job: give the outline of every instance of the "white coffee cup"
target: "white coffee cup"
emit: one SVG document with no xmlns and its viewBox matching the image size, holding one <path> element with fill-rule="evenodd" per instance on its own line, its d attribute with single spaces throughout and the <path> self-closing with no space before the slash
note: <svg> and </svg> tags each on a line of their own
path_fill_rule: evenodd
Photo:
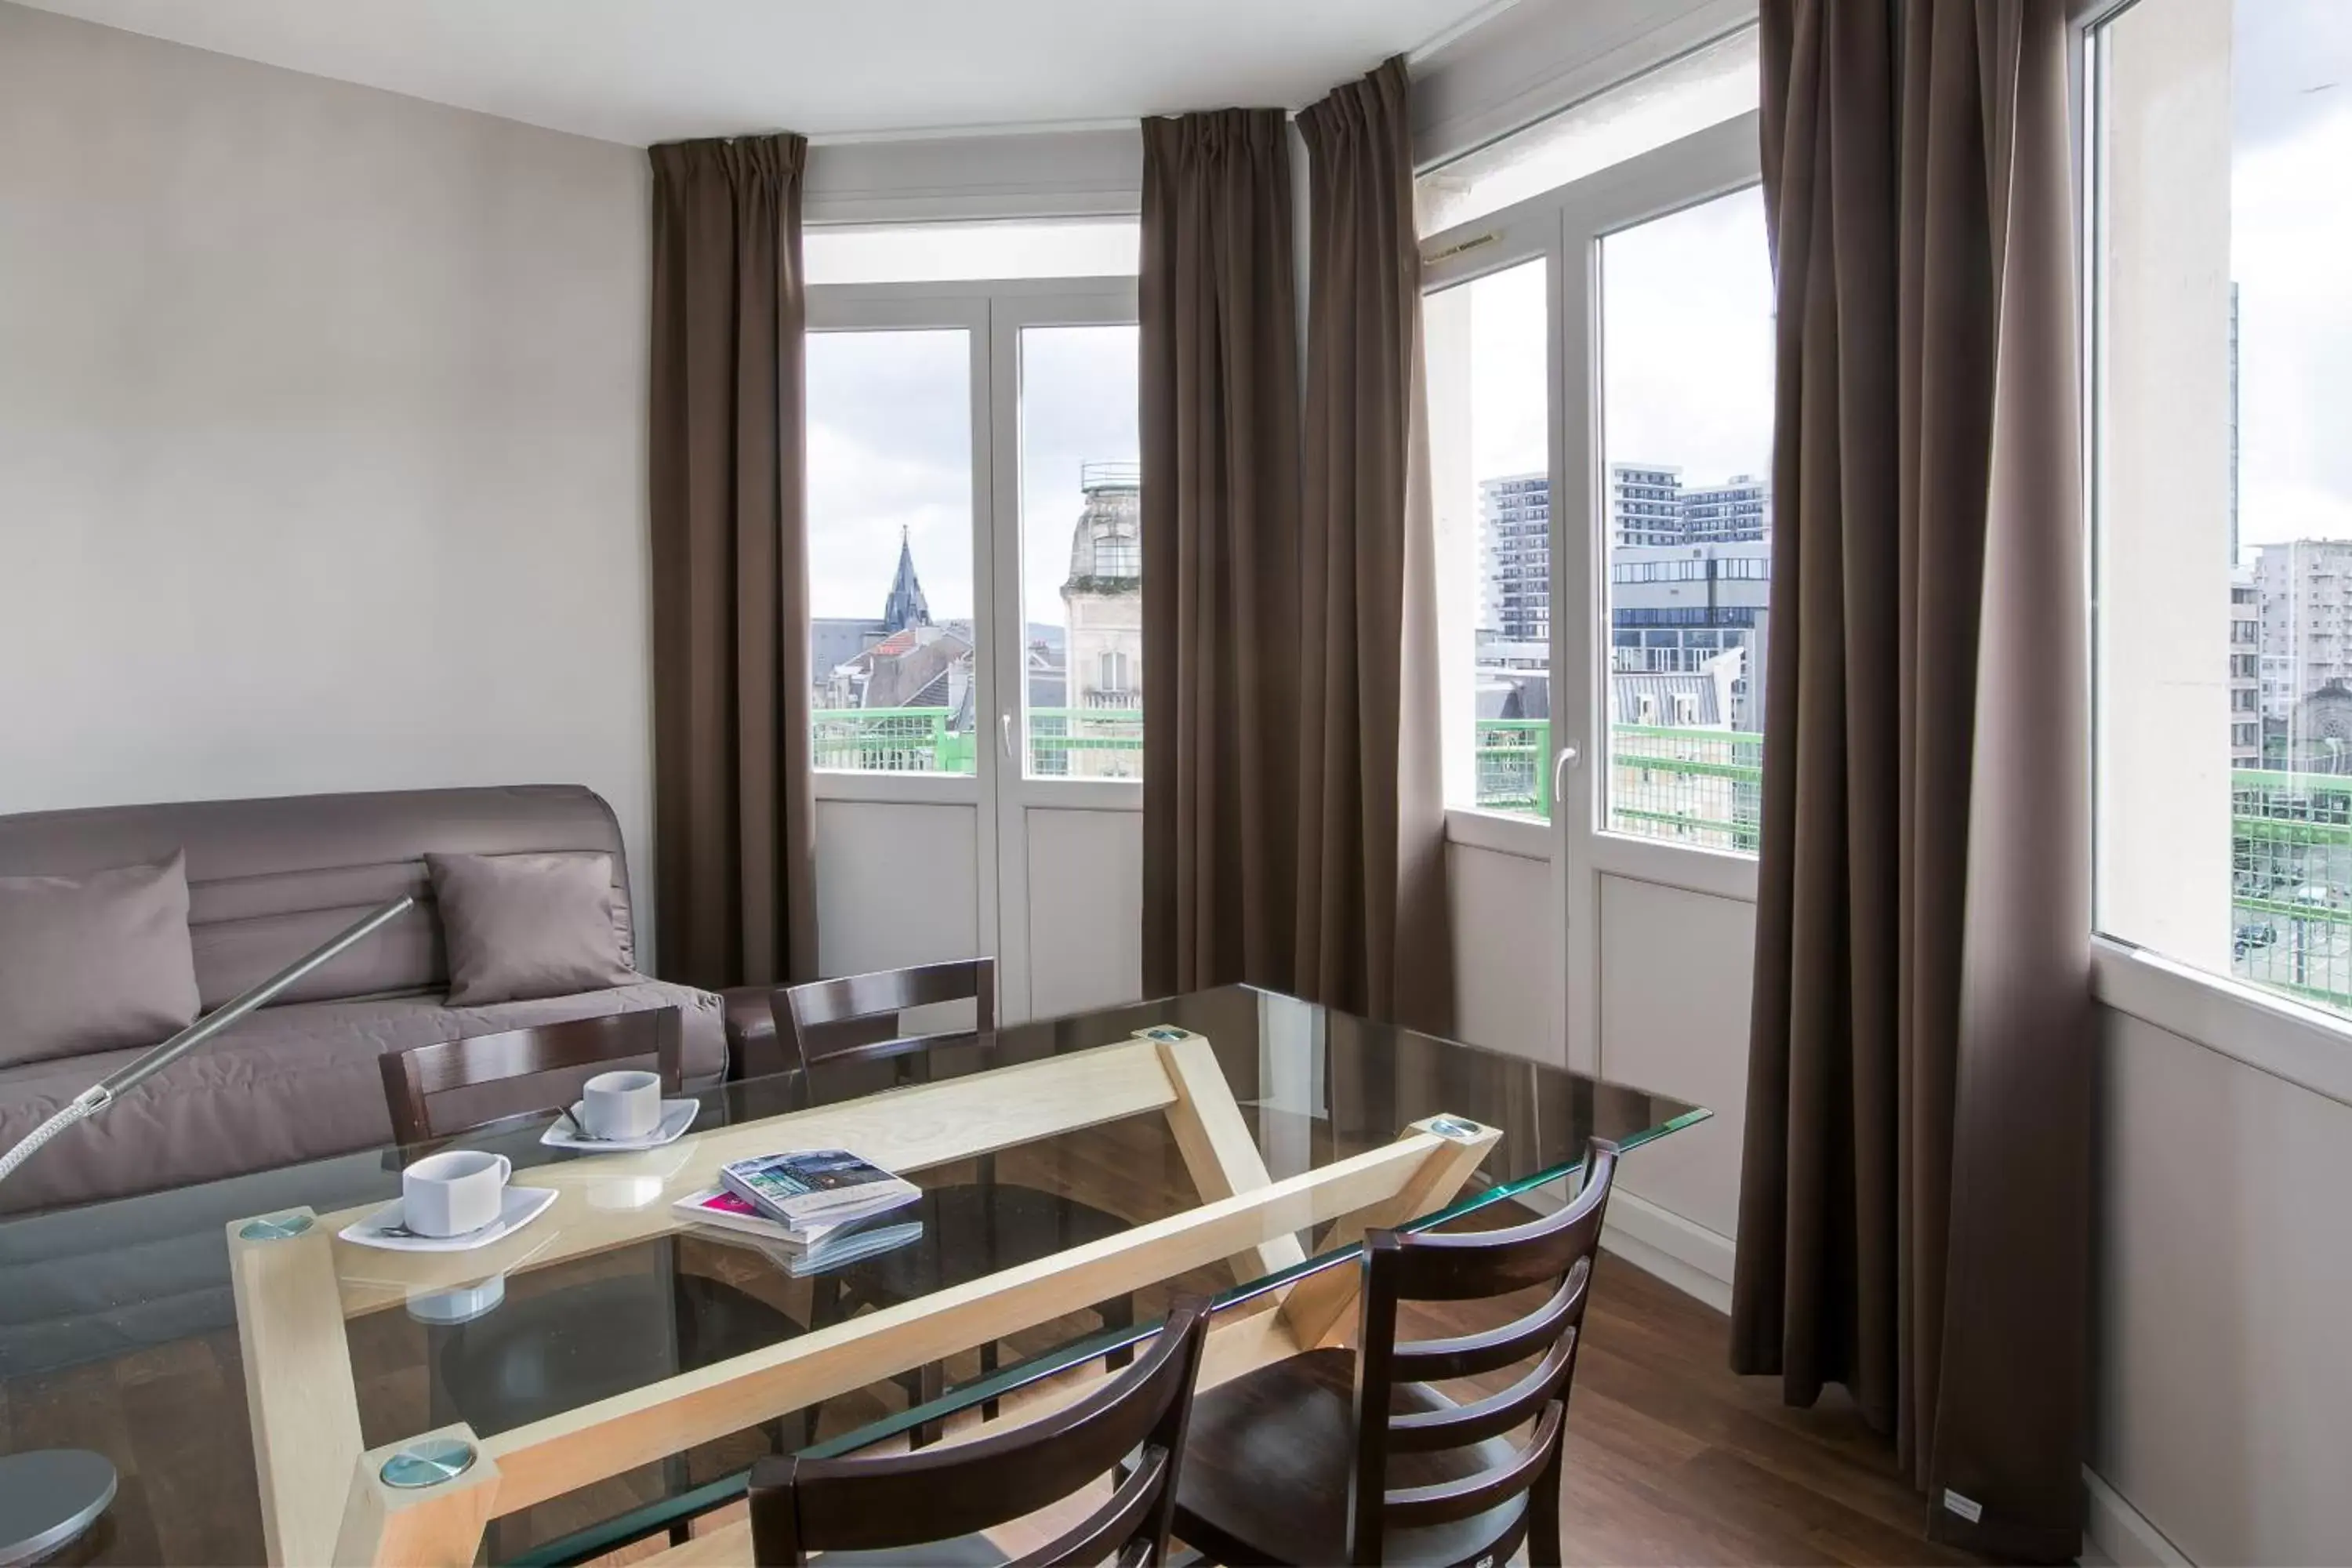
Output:
<svg viewBox="0 0 2352 1568">
<path fill-rule="evenodd" d="M 403 1171 L 403 1224 L 419 1236 L 440 1237 L 455 1237 L 483 1228 L 499 1218 L 512 1167 L 509 1157 L 481 1152 L 458 1150 L 432 1154 L 411 1164 Z"/>
<path fill-rule="evenodd" d="M 583 1131 L 592 1138 L 614 1140 L 643 1139 L 658 1129 L 662 1118 L 661 1084 L 658 1074 L 640 1069 L 603 1073 L 586 1080 L 583 1088 L 581 1120 Z"/>
</svg>

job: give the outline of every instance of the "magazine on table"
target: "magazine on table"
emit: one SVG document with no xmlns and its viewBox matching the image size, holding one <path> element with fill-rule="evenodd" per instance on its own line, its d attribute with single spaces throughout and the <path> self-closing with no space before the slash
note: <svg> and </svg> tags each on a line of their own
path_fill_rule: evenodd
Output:
<svg viewBox="0 0 2352 1568">
<path fill-rule="evenodd" d="M 704 1189 L 677 1200 L 673 1207 L 697 1221 L 733 1230 L 799 1249 L 813 1247 L 869 1224 L 905 1206 L 912 1200 L 895 1196 L 879 1203 L 830 1211 L 820 1219 L 789 1226 L 765 1214 L 740 1194 L 722 1186 Z"/>
<path fill-rule="evenodd" d="M 814 1222 L 874 1213 L 917 1199 L 921 1192 L 912 1184 L 843 1149 L 787 1152 L 730 1163 L 719 1169 L 720 1184 L 767 1215 L 794 1228 Z"/>
<path fill-rule="evenodd" d="M 920 1237 L 924 1226 L 919 1217 L 889 1217 L 905 1205 L 902 1202 L 799 1227 L 787 1227 L 761 1214 L 739 1195 L 720 1186 L 698 1191 L 677 1201 L 674 1207 L 697 1222 L 736 1233 L 782 1265 L 794 1278 L 821 1271 L 908 1244 Z"/>
</svg>

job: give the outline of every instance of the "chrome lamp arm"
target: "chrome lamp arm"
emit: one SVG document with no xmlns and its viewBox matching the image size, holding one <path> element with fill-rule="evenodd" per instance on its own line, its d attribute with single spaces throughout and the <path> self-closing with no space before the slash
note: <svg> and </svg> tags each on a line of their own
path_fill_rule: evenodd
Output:
<svg viewBox="0 0 2352 1568">
<path fill-rule="evenodd" d="M 414 907 L 415 898 L 404 896 L 381 907 L 319 947 L 198 1020 L 82 1092 L 0 1156 L 0 1181 L 4 1181 L 38 1149 L 73 1125 L 103 1110 L 114 1099 L 229 1027 L 331 960 Z"/>
</svg>

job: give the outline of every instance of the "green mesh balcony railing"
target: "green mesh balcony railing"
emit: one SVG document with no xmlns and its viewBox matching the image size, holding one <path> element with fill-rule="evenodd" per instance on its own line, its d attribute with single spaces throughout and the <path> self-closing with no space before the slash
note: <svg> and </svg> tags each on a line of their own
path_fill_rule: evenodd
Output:
<svg viewBox="0 0 2352 1568">
<path fill-rule="evenodd" d="M 1703 847 L 1753 853 L 1758 846 L 1760 823 L 1761 735 L 1724 730 L 1620 724 L 1612 726 L 1610 781 L 1610 826 L 1615 831 Z M 1550 816 L 1551 754 L 1548 720 L 1478 720 L 1475 728 L 1476 805 L 1484 809 Z"/>
<path fill-rule="evenodd" d="M 2231 973 L 2255 985 L 2352 1013 L 2352 776 L 2242 769 L 2232 773 Z M 1760 829 L 1761 737 L 1748 732 L 1614 724 L 1608 777 L 1609 826 L 1613 831 L 1749 854 L 1758 848 Z M 1484 809 L 1550 816 L 1550 739 L 1548 721 L 1481 720 L 1476 726 L 1476 804 Z"/>
<path fill-rule="evenodd" d="M 972 732 L 951 729 L 953 713 L 946 708 L 898 708 L 895 709 L 818 709 L 812 713 L 813 765 L 821 770 L 849 772 L 973 773 L 977 763 Z M 1139 709 L 1031 708 L 1031 774 L 1044 776 L 1139 776 L 1143 716 Z M 1091 754 L 1128 753 L 1119 763 L 1102 765 L 1072 761 Z"/>
<path fill-rule="evenodd" d="M 2231 972 L 2252 984 L 2352 1014 L 2352 776 L 2243 769 L 2232 773 Z M 1606 778 L 1610 830 L 1695 847 L 1753 854 L 1761 837 L 1761 735 L 1727 730 L 1614 724 Z M 972 773 L 977 764 L 974 736 L 953 729 L 947 708 L 818 710 L 812 716 L 815 766 L 836 771 Z M 1029 772 L 1032 776 L 1139 777 L 1143 740 L 1139 710 L 1029 709 Z M 1544 720 L 1480 720 L 1475 731 L 1475 804 L 1483 809 L 1550 817 L 1550 725 Z"/>
</svg>

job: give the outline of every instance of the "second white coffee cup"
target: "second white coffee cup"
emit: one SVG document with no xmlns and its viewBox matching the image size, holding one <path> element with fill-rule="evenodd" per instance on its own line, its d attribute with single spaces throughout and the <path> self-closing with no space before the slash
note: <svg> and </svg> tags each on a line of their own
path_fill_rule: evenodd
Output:
<svg viewBox="0 0 2352 1568">
<path fill-rule="evenodd" d="M 460 1149 L 434 1154 L 410 1164 L 403 1171 L 403 1224 L 419 1236 L 444 1237 L 459 1236 L 485 1227 L 499 1218 L 506 1186 L 511 1175 L 511 1162 L 506 1156 Z"/>
<path fill-rule="evenodd" d="M 644 1139 L 658 1129 L 662 1118 L 661 1082 L 656 1073 L 640 1070 L 606 1072 L 588 1079 L 583 1087 L 581 1119 L 583 1130 L 592 1138 L 615 1140 Z"/>
</svg>

